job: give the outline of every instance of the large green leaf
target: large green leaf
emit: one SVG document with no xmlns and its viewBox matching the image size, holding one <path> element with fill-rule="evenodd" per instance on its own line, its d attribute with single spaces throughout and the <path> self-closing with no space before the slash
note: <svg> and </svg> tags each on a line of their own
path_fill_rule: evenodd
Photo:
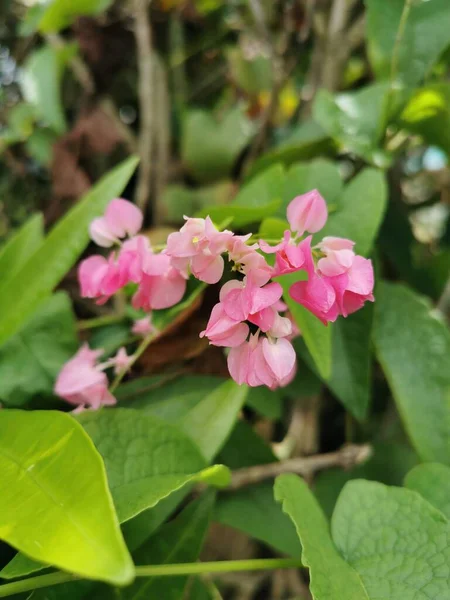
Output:
<svg viewBox="0 0 450 600">
<path fill-rule="evenodd" d="M 43 218 L 41 213 L 37 213 L 28 219 L 24 225 L 0 248 L 0 271 L 1 275 L 0 288 L 4 290 L 8 284 L 10 280 L 37 249 L 41 244 L 43 240 Z"/>
<path fill-rule="evenodd" d="M 431 144 L 439 146 L 450 155 L 450 85 L 447 83 L 439 83 L 425 87 L 417 91 L 404 109 L 400 116 L 399 121 L 400 125 L 412 132 L 421 135 L 427 144 Z"/>
<path fill-rule="evenodd" d="M 302 277 L 306 280 L 306 274 L 301 271 L 296 273 L 281 276 L 277 278 L 283 289 L 283 298 L 301 332 L 307 348 L 321 376 L 326 380 L 331 376 L 332 368 L 332 331 L 330 325 L 326 326 L 308 310 L 293 300 L 289 294 L 289 290 L 292 285 Z"/>
<path fill-rule="evenodd" d="M 75 320 L 69 299 L 65 293 L 59 292 L 43 304 L 22 330 L 7 341 L 0 349 L 0 400 L 9 406 L 18 407 L 22 406 L 34 396 L 39 394 L 50 395 L 52 391 L 56 377 L 62 366 L 76 351 L 78 344 Z"/>
<path fill-rule="evenodd" d="M 207 481 L 220 485 L 227 485 L 229 474 L 225 467 L 219 466 L 206 469 L 207 465 L 194 443 L 176 427 L 138 410 L 118 408 L 79 414 L 79 420 L 95 444 L 105 462 L 110 487 L 120 522 L 126 521 L 156 504 L 161 500 L 190 482 Z"/>
<path fill-rule="evenodd" d="M 209 526 L 214 500 L 214 494 L 207 494 L 189 505 L 175 519 L 160 529 L 139 551 L 136 556 L 136 562 L 143 564 L 162 564 L 185 563 L 197 561 Z M 188 577 L 183 576 L 159 578 L 155 577 L 138 580 L 131 586 L 122 591 L 122 597 L 126 600 L 148 600 L 152 599 L 171 600 L 181 600 Z"/>
<path fill-rule="evenodd" d="M 46 6 L 41 15 L 37 23 L 39 30 L 43 33 L 55 32 L 65 28 L 75 21 L 78 16 L 85 15 L 97 15 L 104 11 L 112 4 L 112 0 L 51 0 Z"/>
<path fill-rule="evenodd" d="M 388 90 L 388 84 L 380 83 L 365 87 L 359 91 L 342 94 L 334 96 L 326 90 L 320 90 L 316 97 L 313 108 L 315 118 L 329 135 L 338 142 L 345 150 L 353 152 L 380 166 L 386 165 L 387 158 L 379 147 L 385 128 L 385 101 Z"/>
<path fill-rule="evenodd" d="M 244 113 L 241 107 L 236 107 L 227 113 L 219 123 L 209 112 L 201 110 L 193 110 L 187 113 L 183 125 L 181 148 L 182 159 L 189 171 L 197 180 L 205 182 L 220 179 L 229 175 L 234 164 L 240 153 L 252 137 L 254 129 L 252 123 Z"/>
<path fill-rule="evenodd" d="M 210 206 L 198 212 L 197 215 L 203 217 L 210 216 L 215 223 L 220 223 L 231 218 L 233 227 L 239 228 L 252 223 L 256 223 L 268 216 L 275 214 L 279 209 L 281 202 L 280 200 L 275 200 L 269 203 L 259 206 L 241 206 L 233 203 L 217 206 Z"/>
<path fill-rule="evenodd" d="M 356 572 L 343 559 L 337 551 L 331 539 L 327 522 L 316 500 L 305 482 L 294 474 L 278 476 L 275 485 L 275 498 L 282 503 L 283 511 L 287 513 L 295 524 L 303 548 L 302 561 L 310 570 L 310 589 L 315 600 L 368 600 L 368 596 Z"/>
<path fill-rule="evenodd" d="M 293 525 L 275 501 L 273 494 L 273 487 L 271 482 L 264 482 L 248 486 L 230 493 L 226 491 L 219 495 L 214 512 L 214 520 L 244 532 L 248 535 L 261 541 L 280 552 L 295 557 L 299 557 L 301 553 L 301 547 Z M 240 421 L 236 426 L 219 456 L 220 461 L 233 470 L 250 466 L 276 462 L 276 458 L 270 449 L 246 422 Z"/>
<path fill-rule="evenodd" d="M 369 58 L 377 76 L 382 79 L 390 78 L 392 71 L 392 62 L 396 61 L 396 83 L 408 86 L 413 86 L 420 82 L 427 74 L 434 63 L 450 43 L 450 6 L 447 0 L 429 0 L 423 1 L 399 0 L 365 0 L 367 8 L 367 29 Z M 405 6 L 407 5 L 406 22 L 403 18 L 402 31 L 400 25 Z"/>
<path fill-rule="evenodd" d="M 450 334 L 446 326 L 433 315 L 427 302 L 404 285 L 383 283 L 377 287 L 377 297 L 373 330 L 376 353 L 389 383 L 401 417 L 411 441 L 421 458 L 426 461 L 437 461 L 450 464 L 450 446 L 449 442 L 450 420 L 449 402 L 450 394 Z"/>
<path fill-rule="evenodd" d="M 298 161 L 305 161 L 316 157 L 331 149 L 332 145 L 331 141 L 328 135 L 317 122 L 311 120 L 300 124 L 297 128 L 294 129 L 287 139 L 273 149 L 263 154 L 252 166 L 249 173 L 249 177 L 253 176 L 273 164 L 280 163 L 286 166 Z"/>
<path fill-rule="evenodd" d="M 346 237 L 356 242 L 355 251 L 359 254 L 366 255 L 370 252 L 383 218 L 387 202 L 387 186 L 383 172 L 372 168 L 367 168 L 357 175 L 344 189 L 337 202 L 337 210 L 330 215 L 325 226 L 319 233 L 318 237 L 333 236 Z"/>
<path fill-rule="evenodd" d="M 222 447 L 232 430 L 237 420 L 238 415 L 246 399 L 248 389 L 246 385 L 240 386 L 231 380 L 227 380 L 200 402 L 179 421 L 179 425 L 183 430 L 196 444 L 207 461 L 211 461 Z"/>
<path fill-rule="evenodd" d="M 344 558 L 358 573 L 370 599 L 397 600 L 442 600 L 447 597 L 450 589 L 450 526 L 444 516 L 415 492 L 405 489 L 386 486 L 380 483 L 358 480 L 347 483 L 339 498 L 332 519 L 332 533 L 334 542 Z"/>
<path fill-rule="evenodd" d="M 252 179 L 241 188 L 232 203 L 234 206 L 259 208 L 269 206 L 276 201 L 281 201 L 283 196 L 283 186 L 285 178 L 285 171 L 282 165 L 276 163 L 265 170 Z M 268 213 L 266 216 L 270 216 Z"/>
<path fill-rule="evenodd" d="M 76 261 L 89 240 L 88 226 L 92 219 L 99 215 L 110 200 L 120 194 L 137 165 L 137 158 L 131 157 L 103 177 L 58 223 L 51 231 L 37 251 L 30 257 L 10 282 L 8 293 L 0 296 L 0 344 L 16 333 L 37 307 L 50 293 Z"/>
<path fill-rule="evenodd" d="M 405 479 L 405 486 L 416 491 L 420 494 L 431 504 L 445 515 L 450 520 L 450 467 L 439 463 L 425 463 L 414 467 L 407 475 Z"/>
<path fill-rule="evenodd" d="M 105 469 L 100 456 L 83 430 L 70 415 L 54 411 L 25 412 L 14 410 L 1 410 L 0 415 L 0 458 L 2 477 L 2 494 L 0 500 L 0 537 L 34 559 L 78 574 L 84 577 L 103 580 L 118 584 L 128 584 L 134 577 L 134 568 L 122 537 L 107 484 Z"/>
<path fill-rule="evenodd" d="M 333 325 L 332 356 L 332 374 L 327 384 L 344 405 L 359 421 L 366 418 L 369 405 L 371 380 L 371 333 L 373 313 L 373 305 L 367 304 L 363 309 L 349 316 L 345 319 L 341 318 Z"/>
</svg>

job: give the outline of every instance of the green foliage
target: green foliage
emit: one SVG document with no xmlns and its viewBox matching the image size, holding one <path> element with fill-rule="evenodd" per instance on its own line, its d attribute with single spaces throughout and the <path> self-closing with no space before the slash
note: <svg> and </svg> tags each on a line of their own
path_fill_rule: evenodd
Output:
<svg viewBox="0 0 450 600">
<path fill-rule="evenodd" d="M 80 414 L 79 420 L 95 444 L 105 462 L 110 487 L 120 522 L 127 521 L 141 512 L 155 505 L 161 500 L 190 482 L 203 481 L 219 485 L 226 485 L 229 477 L 226 467 L 220 466 L 204 469 L 207 465 L 193 442 L 175 427 L 150 415 L 145 415 L 132 409 L 116 409 Z"/>
<path fill-rule="evenodd" d="M 379 483 L 360 480 L 348 483 L 339 498 L 332 520 L 332 532 L 334 543 L 344 558 L 357 572 L 370 598 L 379 598 L 381 592 L 387 600 L 399 598 L 406 600 L 421 597 L 437 600 L 447 594 L 450 583 L 447 566 L 450 559 L 450 526 L 444 516 L 416 493 L 405 489 L 385 486 Z"/>
<path fill-rule="evenodd" d="M 103 462 L 88 437 L 74 419 L 62 413 L 53 411 L 24 412 L 4 409 L 0 414 L 1 439 L 0 446 L 0 459 L 4 488 L 1 500 L 1 538 L 34 559 L 74 572 L 85 577 L 109 581 L 120 585 L 130 583 L 134 576 L 133 565 L 123 540 L 108 488 Z"/>
<path fill-rule="evenodd" d="M 253 134 L 253 126 L 239 106 L 226 114 L 219 122 L 207 112 L 199 110 L 191 111 L 186 114 L 183 127 L 181 154 L 184 163 L 189 171 L 196 180 L 206 182 L 222 178 L 229 175 L 234 164 L 240 153 L 250 140 Z"/>
<path fill-rule="evenodd" d="M 8 406 L 19 407 L 34 397 L 51 394 L 56 378 L 64 363 L 72 357 L 78 347 L 74 316 L 69 299 L 64 293 L 59 292 L 43 303 L 24 328 L 7 341 L 0 349 L 0 400 Z"/>
<path fill-rule="evenodd" d="M 450 463 L 450 449 L 448 441 L 448 435 L 450 424 L 450 414 L 448 402 L 450 385 L 450 334 L 444 324 L 431 314 L 429 305 L 412 291 L 402 285 L 383 283 L 378 286 L 376 292 L 375 315 L 373 336 L 377 356 L 387 378 L 406 430 L 414 446 L 422 460 Z"/>
<path fill-rule="evenodd" d="M 207 532 L 214 502 L 214 495 L 207 494 L 190 504 L 172 521 L 164 526 L 149 539 L 136 555 L 136 562 L 143 564 L 171 564 L 193 562 L 197 561 Z M 125 600 L 140 600 L 146 598 L 160 598 L 166 600 L 182 600 L 188 577 L 154 577 L 137 581 L 121 593 Z"/>
<path fill-rule="evenodd" d="M 407 475 L 405 479 L 405 486 L 412 490 L 416 491 L 424 497 L 431 504 L 445 515 L 450 520 L 450 468 L 440 463 L 426 463 L 414 467 Z"/>
<path fill-rule="evenodd" d="M 43 33 L 48 33 L 60 31 L 72 23 L 78 16 L 85 15 L 96 15 L 102 13 L 112 4 L 112 0 L 72 0 L 68 3 L 67 0 L 49 0 L 37 17 L 33 14 L 33 24 Z"/>
<path fill-rule="evenodd" d="M 429 72 L 431 67 L 450 43 L 450 31 L 448 25 L 448 4 L 446 0 L 429 0 L 425 2 L 417 2 L 410 0 L 392 0 L 388 2 L 381 0 L 365 0 L 367 8 L 367 21 L 368 49 L 372 66 L 377 76 L 381 79 L 393 78 L 395 85 L 412 86 L 417 85 Z"/>
<path fill-rule="evenodd" d="M 51 231 L 37 250 L 23 265 L 9 283 L 8 294 L 0 297 L 0 343 L 4 343 L 10 337 L 16 333 L 39 305 L 49 294 L 79 257 L 88 241 L 88 225 L 103 209 L 111 199 L 120 194 L 136 167 L 137 159 L 133 157 L 124 162 L 99 181 L 84 197 Z"/>
<path fill-rule="evenodd" d="M 305 482 L 295 475 L 290 474 L 278 477 L 275 486 L 275 497 L 282 505 L 283 511 L 290 516 L 295 525 L 303 547 L 302 558 L 302 563 L 310 569 L 310 588 L 315 600 L 361 600 L 369 598 L 357 574 L 338 553 L 331 539 L 327 522 L 312 493 Z"/>
</svg>

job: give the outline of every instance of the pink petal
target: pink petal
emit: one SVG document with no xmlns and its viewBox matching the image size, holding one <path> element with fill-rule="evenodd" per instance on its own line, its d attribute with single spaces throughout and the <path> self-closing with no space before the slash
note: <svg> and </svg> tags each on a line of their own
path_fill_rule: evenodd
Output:
<svg viewBox="0 0 450 600">
<path fill-rule="evenodd" d="M 250 359 L 250 347 L 248 342 L 244 342 L 243 344 L 230 350 L 227 360 L 228 369 L 233 380 L 240 385 L 246 383 L 248 370 Z"/>
<path fill-rule="evenodd" d="M 253 287 L 250 292 L 251 296 L 251 313 L 253 314 L 266 308 L 273 305 L 275 303 L 281 298 L 283 291 L 281 285 L 276 282 L 272 282 L 262 287 Z"/>
<path fill-rule="evenodd" d="M 326 222 L 328 215 L 326 202 L 317 190 L 313 190 L 295 198 L 290 203 L 287 208 L 287 217 L 292 230 L 297 232 L 301 236 L 306 231 L 314 233 L 322 229 Z"/>
<path fill-rule="evenodd" d="M 104 257 L 97 255 L 88 258 L 81 262 L 78 269 L 78 278 L 81 289 L 81 295 L 84 297 L 95 298 L 103 294 L 102 289 L 103 280 L 108 272 L 109 267 L 108 262 Z"/>
<path fill-rule="evenodd" d="M 109 229 L 116 237 L 121 238 L 135 235 L 141 229 L 143 221 L 143 215 L 140 209 L 132 203 L 123 199 L 114 199 L 108 205 L 105 212 L 105 220 Z"/>
<path fill-rule="evenodd" d="M 292 345 L 288 340 L 281 338 L 274 343 L 265 338 L 262 343 L 262 348 L 264 357 L 271 371 L 278 382 L 287 377 L 291 372 L 294 367 L 296 359 L 295 351 Z"/>
<path fill-rule="evenodd" d="M 118 242 L 117 236 L 114 233 L 109 227 L 104 217 L 100 217 L 95 219 L 90 223 L 89 227 L 89 231 L 90 237 L 98 246 L 105 247 L 111 247 L 114 243 Z"/>
<path fill-rule="evenodd" d="M 224 268 L 224 261 L 221 255 L 214 256 L 204 255 L 194 256 L 192 260 L 191 267 L 193 275 L 200 280 L 209 284 L 213 284 L 218 282 L 222 276 Z"/>
</svg>

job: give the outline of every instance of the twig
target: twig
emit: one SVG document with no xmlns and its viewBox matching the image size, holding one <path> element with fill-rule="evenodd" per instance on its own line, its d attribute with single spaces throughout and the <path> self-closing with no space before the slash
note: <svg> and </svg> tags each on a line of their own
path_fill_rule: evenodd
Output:
<svg viewBox="0 0 450 600">
<path fill-rule="evenodd" d="M 151 0 L 134 0 L 135 34 L 137 53 L 139 81 L 138 86 L 140 114 L 139 152 L 141 159 L 136 190 L 136 204 L 144 211 L 150 196 L 150 181 L 152 165 L 153 119 L 153 96 L 152 92 L 153 84 L 152 37 L 151 26 L 148 13 Z"/>
<path fill-rule="evenodd" d="M 329 20 L 325 55 L 321 79 L 323 87 L 331 91 L 335 91 L 338 87 L 340 82 L 347 52 L 343 41 L 345 38 L 345 29 L 348 23 L 349 15 L 356 0 L 334 0 L 331 10 Z"/>
<path fill-rule="evenodd" d="M 155 160 L 154 183 L 153 189 L 154 197 L 154 204 L 153 225 L 160 225 L 164 220 L 164 207 L 162 203 L 162 197 L 168 178 L 168 166 L 170 162 L 170 103 L 166 69 L 162 61 L 157 57 L 155 57 L 154 66 L 155 106 L 155 112 L 157 116 L 155 124 Z"/>
<path fill-rule="evenodd" d="M 346 469 L 364 462 L 371 456 L 372 452 L 371 446 L 366 444 L 362 445 L 348 445 L 343 447 L 339 451 L 307 457 L 303 457 L 288 459 L 282 462 L 271 463 L 240 469 L 233 472 L 230 484 L 226 490 L 234 490 L 272 478 L 284 473 L 296 473 L 303 476 L 310 476 L 315 472 L 333 467 L 341 467 Z"/>
<path fill-rule="evenodd" d="M 447 313 L 450 309 L 450 278 L 449 278 L 441 295 L 438 301 L 437 305 L 437 309 L 445 316 L 447 316 Z"/>
</svg>

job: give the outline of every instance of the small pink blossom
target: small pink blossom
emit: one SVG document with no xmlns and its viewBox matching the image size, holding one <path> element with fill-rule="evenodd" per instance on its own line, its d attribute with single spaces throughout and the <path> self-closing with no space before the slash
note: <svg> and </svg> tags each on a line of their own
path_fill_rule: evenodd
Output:
<svg viewBox="0 0 450 600">
<path fill-rule="evenodd" d="M 137 235 L 128 240 L 123 243 L 118 255 L 118 264 L 122 278 L 127 282 L 140 283 L 147 264 L 152 261 L 153 253 L 150 243 L 147 237 L 142 235 Z"/>
<path fill-rule="evenodd" d="M 310 271 L 312 267 L 311 242 L 311 235 L 298 245 L 292 240 L 290 231 L 285 231 L 283 241 L 277 245 L 272 247 L 263 240 L 260 241 L 260 248 L 266 253 L 276 253 L 275 266 L 273 275 L 276 276 L 295 272 L 301 269 Z"/>
<path fill-rule="evenodd" d="M 246 243 L 251 236 L 251 234 L 243 236 L 235 236 L 229 240 L 228 249 L 229 260 L 235 263 L 235 269 L 247 275 L 251 272 L 253 279 L 257 285 L 261 286 L 267 283 L 273 275 L 274 271 L 272 267 L 267 262 L 265 258 L 258 251 L 258 244 L 247 245 Z"/>
<path fill-rule="evenodd" d="M 240 385 L 245 383 L 253 388 L 264 384 L 273 390 L 289 378 L 295 368 L 295 352 L 290 342 L 284 339 L 272 341 L 266 338 L 260 338 L 256 335 L 250 337 L 250 340 L 231 350 L 228 356 L 228 366 L 231 377 Z"/>
<path fill-rule="evenodd" d="M 146 311 L 168 308 L 176 304 L 183 298 L 186 288 L 186 280 L 180 272 L 172 266 L 171 261 L 169 256 L 165 254 L 154 254 L 144 267 L 144 270 L 138 290 L 132 300 L 133 307 L 137 309 L 141 308 Z"/>
<path fill-rule="evenodd" d="M 293 284 L 289 291 L 290 296 L 297 302 L 302 305 L 311 312 L 326 325 L 329 321 L 334 322 L 337 318 L 339 314 L 338 308 L 336 302 L 336 294 L 334 288 L 329 281 L 329 278 L 323 277 L 313 274 L 308 281 L 300 281 Z"/>
<path fill-rule="evenodd" d="M 114 371 L 116 375 L 128 369 L 134 357 L 128 355 L 125 348 L 121 347 L 113 358 L 109 361 L 112 366 L 114 366 Z"/>
<path fill-rule="evenodd" d="M 373 268 L 370 260 L 357 255 L 354 259 L 351 268 L 345 273 L 339 276 L 328 278 L 335 291 L 336 295 L 336 301 L 340 314 L 345 317 L 362 308 L 366 301 L 374 302 L 373 292 L 374 280 Z"/>
<path fill-rule="evenodd" d="M 108 381 L 106 375 L 97 364 L 98 359 L 104 351 L 100 350 L 91 350 L 86 343 L 80 349 L 62 368 L 57 378 L 54 390 L 57 395 L 74 405 L 90 406 L 95 409 L 99 408 L 103 405 L 114 405 L 117 401 L 108 390 Z"/>
<path fill-rule="evenodd" d="M 233 237 L 233 233 L 229 231 L 219 232 L 214 225 L 209 217 L 205 219 L 185 217 L 187 222 L 180 230 L 169 235 L 167 242 L 166 254 L 172 258 L 172 264 L 180 271 L 186 274 L 189 265 L 194 276 L 202 281 L 212 284 L 218 282 L 223 274 L 224 262 L 221 255 L 227 248 L 229 240 Z"/>
<path fill-rule="evenodd" d="M 141 319 L 135 321 L 131 330 L 133 334 L 145 337 L 155 332 L 156 330 L 154 326 L 151 321 L 151 314 Z"/>
<path fill-rule="evenodd" d="M 318 232 L 325 225 L 328 215 L 326 202 L 317 190 L 313 190 L 305 194 L 298 196 L 291 201 L 287 208 L 287 216 L 291 229 L 302 236 L 306 231 L 310 233 Z"/>
<path fill-rule="evenodd" d="M 331 237 L 326 237 L 318 244 L 318 248 L 327 255 L 318 261 L 318 269 L 323 275 L 330 276 L 339 275 L 348 271 L 352 265 L 355 257 L 353 250 L 354 242 L 345 238 Z"/>
<path fill-rule="evenodd" d="M 139 208 L 127 200 L 121 199 L 114 199 L 107 206 L 104 216 L 93 220 L 90 226 L 90 235 L 94 242 L 103 247 L 109 247 L 118 242 L 122 238 L 135 235 L 139 231 L 142 226 L 143 220 L 143 215 Z"/>
<path fill-rule="evenodd" d="M 210 343 L 215 346 L 234 347 L 241 345 L 247 338 L 249 332 L 249 328 L 247 324 L 231 319 L 225 312 L 221 303 L 217 303 L 213 308 L 206 329 L 199 334 L 201 338 L 205 336 L 209 339 Z"/>
<path fill-rule="evenodd" d="M 80 263 L 78 271 L 78 276 L 82 297 L 97 298 L 97 304 L 103 304 L 124 285 L 126 282 L 116 262 L 113 254 L 111 254 L 108 260 L 103 257 L 98 255 L 90 257 Z"/>
</svg>

